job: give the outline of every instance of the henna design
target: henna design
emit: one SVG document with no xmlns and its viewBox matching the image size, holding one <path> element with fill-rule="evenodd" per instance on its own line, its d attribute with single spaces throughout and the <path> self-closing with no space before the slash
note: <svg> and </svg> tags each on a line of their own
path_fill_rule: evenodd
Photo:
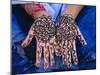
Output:
<svg viewBox="0 0 100 75">
<path fill-rule="evenodd" d="M 36 66 L 39 67 L 40 65 L 42 53 L 42 47 L 37 47 L 36 54 Z"/>
<path fill-rule="evenodd" d="M 78 64 L 78 60 L 76 48 L 75 44 L 75 40 L 72 40 L 71 45 L 72 43 L 72 47 L 73 46 L 71 50 L 72 50 L 72 57 L 74 64 Z"/>
<path fill-rule="evenodd" d="M 79 39 L 81 44 L 83 45 L 87 45 L 87 43 L 84 38 L 78 27 L 77 28 L 76 32 L 78 39 Z"/>
<path fill-rule="evenodd" d="M 70 41 L 67 41 L 67 49 L 68 47 L 67 51 L 67 55 L 66 53 L 67 57 L 66 55 L 67 61 L 67 66 L 69 69 L 72 65 L 71 58 L 71 46 L 72 48 L 71 43 Z"/>
<path fill-rule="evenodd" d="M 72 65 L 72 61 L 73 59 L 74 64 L 78 64 L 77 51 L 76 50 L 75 41 L 77 37 L 79 39 L 81 44 L 84 45 L 86 45 L 86 42 L 81 33 L 78 27 L 77 27 L 75 22 L 73 18 L 69 15 L 65 15 L 61 16 L 61 18 L 59 24 L 59 25 L 56 30 L 56 42 L 59 46 L 61 48 L 58 48 L 62 50 L 62 58 L 63 64 L 66 64 L 69 69 Z M 64 43 L 61 45 L 59 44 Z M 55 51 L 55 52 L 59 53 L 56 51 Z"/>
<path fill-rule="evenodd" d="M 54 52 L 53 48 L 49 47 L 50 57 L 50 65 L 53 66 L 55 62 L 54 61 Z"/>
<path fill-rule="evenodd" d="M 74 32 L 76 29 L 76 24 L 75 24 L 73 19 L 71 17 L 67 16 L 62 16 L 59 24 L 61 25 L 59 26 L 58 26 L 56 35 L 59 42 L 64 41 L 67 39 L 68 40 L 75 39 L 76 37 L 76 32 Z"/>
<path fill-rule="evenodd" d="M 47 47 L 44 47 L 44 69 L 47 69 L 49 66 L 49 51 Z"/>
<path fill-rule="evenodd" d="M 50 16 L 46 16 L 44 15 L 36 19 L 32 26 L 26 39 L 27 40 L 25 40 L 23 45 L 27 46 L 31 41 L 34 35 L 38 41 L 36 55 L 36 65 L 39 66 L 41 61 L 42 52 L 43 50 L 44 60 L 44 67 L 46 70 L 49 66 L 49 55 L 50 57 L 50 63 L 51 67 L 55 62 L 54 61 L 54 49 L 55 47 L 55 51 L 57 56 L 62 55 L 62 58 L 63 64 L 67 65 L 67 66 L 69 69 L 72 65 L 72 58 L 75 65 L 76 63 L 77 65 L 78 61 L 77 54 L 75 44 L 75 40 L 77 36 L 78 38 L 83 45 L 86 45 L 86 43 L 82 35 L 81 34 L 81 33 L 76 25 L 76 23 L 75 23 L 73 18 L 68 15 L 65 15 L 61 17 L 60 21 L 59 25 L 60 23 L 60 26 L 57 26 L 57 29 L 54 25 L 54 22 L 52 21 Z M 50 39 L 54 37 L 56 37 L 56 45 L 55 45 L 52 43 L 50 43 Z M 38 44 L 41 42 L 45 44 L 45 47 L 44 45 L 42 45 Z M 46 45 L 48 42 L 49 44 L 49 46 Z"/>
<path fill-rule="evenodd" d="M 35 34 L 38 40 L 40 40 L 45 43 L 49 41 L 51 38 L 55 36 L 55 29 L 54 24 L 51 19 L 52 18 L 48 16 L 48 17 L 44 15 L 36 19 L 33 25 L 33 29 L 35 32 Z"/>
<path fill-rule="evenodd" d="M 43 52 L 44 60 L 44 69 L 47 69 L 49 66 L 49 55 L 50 57 L 50 63 L 52 67 L 54 63 L 54 50 L 53 46 L 54 44 L 53 43 L 55 40 L 54 36 L 55 38 L 55 28 L 54 23 L 51 18 L 52 17 L 43 15 L 39 17 L 34 21 L 34 22 L 30 29 L 28 34 L 25 40 L 23 41 L 22 46 L 26 47 L 26 46 L 30 45 L 29 44 L 32 40 L 33 36 L 35 36 L 37 43 L 36 57 L 36 61 L 35 65 L 38 67 L 40 67 L 40 65 L 42 54 Z"/>
<path fill-rule="evenodd" d="M 46 43 L 50 41 L 50 39 L 54 37 L 55 33 L 55 28 L 53 24 L 54 24 L 51 19 L 51 17 L 47 17 L 43 15 L 44 16 L 42 16 L 35 21 L 33 25 L 33 29 L 35 33 L 35 35 L 37 38 L 37 40 L 42 41 L 40 42 Z M 51 67 L 54 63 L 54 59 L 53 52 L 54 54 L 53 50 L 49 50 L 48 47 L 44 47 L 44 52 L 43 50 L 44 54 L 44 67 L 46 70 L 49 66 L 49 51 L 50 53 L 50 61 Z"/>
</svg>

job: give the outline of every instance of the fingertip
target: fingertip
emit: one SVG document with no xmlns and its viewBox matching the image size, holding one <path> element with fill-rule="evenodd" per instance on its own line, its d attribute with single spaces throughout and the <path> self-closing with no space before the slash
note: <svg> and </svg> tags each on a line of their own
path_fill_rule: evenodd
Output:
<svg viewBox="0 0 100 75">
<path fill-rule="evenodd" d="M 49 66 L 49 64 L 47 63 L 44 64 L 44 69 L 47 70 Z"/>
<path fill-rule="evenodd" d="M 67 67 L 69 69 L 71 69 L 72 65 L 73 64 L 68 64 Z"/>
<path fill-rule="evenodd" d="M 87 42 L 85 40 L 85 45 L 87 45 Z"/>
<path fill-rule="evenodd" d="M 76 64 L 77 66 L 78 62 L 78 60 L 77 58 L 74 62 L 74 64 Z"/>
<path fill-rule="evenodd" d="M 22 42 L 21 46 L 24 47 L 24 44 Z"/>
<path fill-rule="evenodd" d="M 88 43 L 84 40 L 82 40 L 80 41 L 83 46 L 86 46 L 87 44 Z"/>
<path fill-rule="evenodd" d="M 22 42 L 21 46 L 24 47 L 26 47 L 28 45 L 24 42 Z"/>
</svg>

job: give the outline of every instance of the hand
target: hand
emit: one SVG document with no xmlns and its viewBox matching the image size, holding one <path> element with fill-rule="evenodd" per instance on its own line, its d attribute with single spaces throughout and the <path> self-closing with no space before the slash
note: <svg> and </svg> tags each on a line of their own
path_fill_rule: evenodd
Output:
<svg viewBox="0 0 100 75">
<path fill-rule="evenodd" d="M 72 65 L 72 61 L 74 64 L 78 64 L 78 60 L 77 55 L 76 46 L 75 42 L 76 44 L 76 38 L 78 38 L 79 39 L 81 44 L 84 45 L 86 45 L 87 44 L 81 33 L 79 29 L 76 25 L 76 22 L 75 24 L 73 17 L 72 19 L 71 15 L 64 15 L 62 16 L 61 16 L 60 20 L 58 28 L 57 26 L 56 37 L 56 42 L 58 47 L 57 48 L 59 49 L 55 49 L 56 51 L 56 55 L 59 55 L 60 51 L 61 52 L 63 64 L 67 65 L 67 66 L 69 69 Z"/>
<path fill-rule="evenodd" d="M 37 18 L 36 19 L 32 26 L 31 27 L 29 32 L 25 40 L 23 41 L 22 46 L 25 47 L 29 45 L 32 40 L 33 36 L 36 38 L 37 43 L 36 58 L 36 64 L 35 64 L 38 68 L 40 65 L 42 53 L 43 51 L 44 61 L 44 67 L 46 70 L 49 66 L 49 55 L 50 57 L 50 65 L 53 66 L 54 62 L 54 49 L 53 48 L 55 47 L 53 47 L 55 40 L 55 29 L 54 24 L 50 16 L 43 15 Z"/>
</svg>

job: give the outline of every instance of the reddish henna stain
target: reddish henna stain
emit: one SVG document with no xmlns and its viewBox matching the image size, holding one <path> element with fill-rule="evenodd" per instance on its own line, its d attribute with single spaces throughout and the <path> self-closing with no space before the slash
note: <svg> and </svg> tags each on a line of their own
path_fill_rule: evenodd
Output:
<svg viewBox="0 0 100 75">
<path fill-rule="evenodd" d="M 33 34 L 29 34 L 29 38 L 32 38 L 33 36 Z"/>
<path fill-rule="evenodd" d="M 80 42 L 84 45 L 85 45 L 84 40 L 80 40 Z"/>
</svg>

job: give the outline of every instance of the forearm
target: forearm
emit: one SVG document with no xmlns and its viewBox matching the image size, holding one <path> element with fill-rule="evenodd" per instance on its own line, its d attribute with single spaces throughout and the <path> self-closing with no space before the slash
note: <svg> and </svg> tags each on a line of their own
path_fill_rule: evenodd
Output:
<svg viewBox="0 0 100 75">
<path fill-rule="evenodd" d="M 27 4 L 23 5 L 23 6 L 27 13 L 28 14 L 34 18 L 34 19 L 43 15 L 49 16 L 48 15 L 48 14 L 44 7 L 40 4 L 39 3 L 37 4 L 30 3 L 32 4 Z"/>
<path fill-rule="evenodd" d="M 35 19 L 43 15 L 49 16 L 50 15 L 46 12 L 48 11 L 42 10 L 44 11 L 41 11 L 34 13 L 34 19 Z"/>
<path fill-rule="evenodd" d="M 72 15 L 73 19 L 77 19 L 76 18 L 81 10 L 84 6 L 82 5 L 68 5 L 68 6 L 63 13 L 64 14 L 68 14 Z"/>
</svg>

